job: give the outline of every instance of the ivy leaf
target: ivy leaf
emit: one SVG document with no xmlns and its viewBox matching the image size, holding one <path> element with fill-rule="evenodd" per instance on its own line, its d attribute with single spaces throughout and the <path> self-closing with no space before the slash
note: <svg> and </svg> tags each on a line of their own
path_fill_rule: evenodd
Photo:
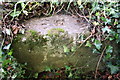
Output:
<svg viewBox="0 0 120 80">
<path fill-rule="evenodd" d="M 98 12 L 97 11 L 95 15 L 97 16 L 100 16 L 100 13 Z"/>
<path fill-rule="evenodd" d="M 70 72 L 68 76 L 68 78 L 70 78 L 74 75 Z"/>
<path fill-rule="evenodd" d="M 71 68 L 72 67 L 66 66 L 65 65 L 66 70 L 70 70 Z"/>
<path fill-rule="evenodd" d="M 92 4 L 92 10 L 95 11 L 100 10 L 100 8 L 97 2 L 96 2 Z"/>
<path fill-rule="evenodd" d="M 82 9 L 83 7 L 83 5 L 80 5 L 79 8 Z"/>
<path fill-rule="evenodd" d="M 92 23 L 96 26 L 100 24 L 99 23 L 95 21 Z"/>
<path fill-rule="evenodd" d="M 81 5 L 81 0 L 78 0 L 77 3 L 79 5 Z"/>
<path fill-rule="evenodd" d="M 115 18 L 119 18 L 120 13 L 119 15 L 119 13 L 114 13 L 113 16 Z"/>
<path fill-rule="evenodd" d="M 95 40 L 94 44 L 97 49 L 100 50 L 100 49 L 102 45 L 100 41 L 99 40 Z"/>
<path fill-rule="evenodd" d="M 10 16 L 15 17 L 19 16 L 21 13 L 21 11 L 15 11 L 14 13 L 13 11 L 10 15 Z"/>
<path fill-rule="evenodd" d="M 51 68 L 47 66 L 46 65 L 45 71 L 51 71 Z"/>
<path fill-rule="evenodd" d="M 114 9 L 112 8 L 110 8 L 110 14 L 115 14 L 116 13 Z"/>
<path fill-rule="evenodd" d="M 110 24 L 111 23 L 111 19 L 106 19 L 105 24 Z"/>
<path fill-rule="evenodd" d="M 99 54 L 101 52 L 97 51 L 99 50 L 93 49 L 93 53 L 95 53 Z"/>
<path fill-rule="evenodd" d="M 117 32 L 120 33 L 120 29 L 118 28 L 120 28 L 120 24 L 118 24 L 117 27 L 117 29 L 118 27 Z"/>
<path fill-rule="evenodd" d="M 110 33 L 111 31 L 106 25 L 105 28 L 102 28 L 103 33 L 107 32 Z"/>
<path fill-rule="evenodd" d="M 6 46 L 2 48 L 8 50 L 10 48 L 11 44 L 9 44 Z"/>
<path fill-rule="evenodd" d="M 68 47 L 64 45 L 63 47 L 64 49 L 65 54 L 66 53 L 70 52 L 71 51 L 67 48 Z"/>
<path fill-rule="evenodd" d="M 112 53 L 113 51 L 113 47 L 109 45 L 106 50 L 106 53 Z"/>
<path fill-rule="evenodd" d="M 109 38 L 110 42 L 111 41 L 115 39 L 112 37 Z"/>
<path fill-rule="evenodd" d="M 76 51 L 76 47 L 74 45 L 71 49 L 72 52 L 75 52 Z"/>
<path fill-rule="evenodd" d="M 107 59 L 111 58 L 111 54 L 110 53 L 106 53 L 108 54 L 104 57 Z"/>
<path fill-rule="evenodd" d="M 120 28 L 120 24 L 119 25 L 118 23 L 117 28 Z"/>
<path fill-rule="evenodd" d="M 92 46 L 90 42 L 88 40 L 85 46 L 91 47 Z"/>
<path fill-rule="evenodd" d="M 114 25 L 117 25 L 118 23 L 118 21 L 116 21 L 115 20 Z M 119 25 L 120 25 L 120 24 L 119 23 Z"/>
<path fill-rule="evenodd" d="M 109 63 L 107 66 L 110 68 L 111 74 L 115 74 L 118 70 L 119 72 L 119 67 L 113 65 Z"/>
<path fill-rule="evenodd" d="M 28 11 L 24 10 L 23 9 L 23 13 L 26 15 L 28 15 Z"/>
<path fill-rule="evenodd" d="M 107 21 L 105 17 L 100 17 L 101 20 L 105 22 Z"/>
<path fill-rule="evenodd" d="M 2 66 L 4 66 L 8 64 L 9 63 L 11 63 L 11 60 L 9 59 L 5 60 L 4 60 L 2 64 Z"/>
<path fill-rule="evenodd" d="M 11 56 L 13 52 L 11 51 L 7 54 Z"/>
</svg>

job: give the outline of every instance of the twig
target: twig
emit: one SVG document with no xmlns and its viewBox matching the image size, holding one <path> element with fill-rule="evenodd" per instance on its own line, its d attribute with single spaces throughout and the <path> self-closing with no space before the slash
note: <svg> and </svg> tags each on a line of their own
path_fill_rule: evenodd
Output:
<svg viewBox="0 0 120 80">
<path fill-rule="evenodd" d="M 80 15 L 75 9 L 76 14 L 80 17 L 84 18 L 89 24 L 90 21 L 85 17 L 87 16 L 84 16 Z"/>
<path fill-rule="evenodd" d="M 8 15 L 10 15 L 13 10 L 11 11 L 7 14 L 5 16 L 3 19 L 3 23 L 5 23 L 5 19 L 6 19 Z M 4 24 L 4 26 L 5 26 L 5 25 Z"/>
<path fill-rule="evenodd" d="M 53 6 L 51 2 L 50 3 L 50 12 L 48 9 L 46 13 L 43 13 L 44 15 L 49 16 L 51 13 L 53 9 Z"/>
<path fill-rule="evenodd" d="M 58 13 L 63 9 L 64 5 L 62 5 L 61 9 L 60 9 L 56 12 L 53 14 L 57 14 Z"/>
<path fill-rule="evenodd" d="M 106 49 L 106 45 L 102 52 L 98 61 L 95 73 L 95 79 L 97 78 L 96 75 L 97 77 L 97 73 L 100 63 L 100 62 Z"/>
<path fill-rule="evenodd" d="M 3 45 L 4 44 L 5 38 L 6 37 L 4 37 L 1 43 L 0 48 L 1 50 Z"/>
</svg>

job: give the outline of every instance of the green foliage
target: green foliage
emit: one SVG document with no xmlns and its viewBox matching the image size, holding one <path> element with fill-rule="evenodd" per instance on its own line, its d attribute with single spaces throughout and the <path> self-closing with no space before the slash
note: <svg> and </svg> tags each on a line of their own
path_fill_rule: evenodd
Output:
<svg viewBox="0 0 120 80">
<path fill-rule="evenodd" d="M 112 53 L 113 51 L 113 47 L 109 45 L 106 50 L 106 53 Z"/>
<path fill-rule="evenodd" d="M 97 49 L 93 49 L 93 53 L 100 54 L 100 53 Z"/>
<path fill-rule="evenodd" d="M 99 40 L 95 40 L 94 43 L 95 47 L 99 50 L 101 49 L 102 44 Z"/>
<path fill-rule="evenodd" d="M 120 13 L 119 11 L 120 7 L 118 5 L 120 4 L 116 2 L 105 2 L 97 3 L 99 2 L 95 2 L 91 4 L 93 5 L 92 6 L 90 14 L 93 18 L 90 18 L 94 21 L 96 22 L 92 23 L 99 28 L 98 32 L 100 32 L 103 34 L 99 34 L 104 40 L 96 40 L 95 41 L 96 37 L 93 41 L 96 48 L 97 49 L 93 49 L 93 53 L 99 53 L 99 55 L 102 51 L 100 50 L 102 50 L 102 46 L 106 46 L 106 49 L 104 55 L 104 59 L 103 59 L 106 63 L 109 62 L 112 64 L 108 64 L 106 67 L 110 68 L 111 74 L 112 74 L 116 73 L 119 69 L 119 66 L 117 65 L 111 65 L 113 64 L 118 64 L 119 60 L 120 59 L 118 55 L 119 55 L 119 50 L 117 49 L 118 50 L 114 49 L 117 48 L 113 46 L 115 45 L 109 45 L 108 44 L 106 45 L 102 44 L 105 42 L 101 43 L 101 41 L 105 41 L 106 43 L 105 39 L 106 41 L 111 43 L 113 42 L 115 42 L 113 43 L 118 45 L 120 42 L 119 26 L 119 24 L 118 24 L 120 20 L 119 21 L 120 15 L 119 17 Z M 114 57 L 114 63 L 113 62 L 112 58 L 113 59 Z M 98 23 L 100 25 L 95 25 Z M 115 28 L 117 29 L 114 29 Z"/>
<path fill-rule="evenodd" d="M 105 28 L 102 28 L 103 33 L 108 32 L 106 33 L 110 33 L 110 31 L 111 31 L 106 25 Z"/>
<path fill-rule="evenodd" d="M 18 17 L 21 13 L 21 11 L 16 11 L 12 13 L 9 15 L 13 17 Z"/>
<path fill-rule="evenodd" d="M 26 32 L 29 32 L 27 33 L 31 32 L 29 33 L 33 36 L 37 35 L 37 32 L 33 30 L 30 30 Z"/>
<path fill-rule="evenodd" d="M 86 45 L 85 46 L 91 47 L 93 45 L 89 42 L 91 41 L 87 41 Z"/>
<path fill-rule="evenodd" d="M 110 68 L 111 74 L 114 74 L 118 72 L 119 71 L 119 67 L 117 66 L 115 66 L 109 63 L 107 66 Z"/>
<path fill-rule="evenodd" d="M 64 49 L 64 53 L 69 53 L 70 51 L 67 46 L 64 45 L 63 47 Z"/>
<path fill-rule="evenodd" d="M 64 33 L 65 32 L 64 29 L 60 28 L 53 28 L 49 30 L 48 31 L 48 35 L 51 36 L 55 35 L 56 36 L 60 35 L 60 33 Z"/>
<path fill-rule="evenodd" d="M 13 12 L 9 15 L 13 17 L 13 20 L 16 16 L 17 18 L 22 12 L 26 15 L 28 15 L 28 13 L 25 9 L 25 8 L 29 2 L 26 3 L 26 5 L 23 1 L 19 1 L 14 5 L 14 9 Z M 17 11 L 17 7 L 19 3 L 20 4 L 22 8 L 22 9 Z"/>
<path fill-rule="evenodd" d="M 25 74 L 25 70 L 22 69 L 26 67 L 25 66 L 24 64 L 19 64 L 16 60 L 12 55 L 13 51 L 12 53 L 12 50 L 11 50 L 6 53 L 8 54 L 3 54 L 2 59 L 2 75 L 3 73 L 2 78 L 14 78 L 12 79 L 19 78 L 24 78 L 23 74 Z"/>
<path fill-rule="evenodd" d="M 0 62 L 2 62 L 2 50 L 0 48 Z"/>
<path fill-rule="evenodd" d="M 106 52 L 105 59 L 107 60 L 111 58 L 113 56 L 111 55 L 113 52 L 113 47 L 109 45 L 110 46 L 107 46 L 106 50 L 105 54 Z"/>
<path fill-rule="evenodd" d="M 72 78 L 73 76 L 72 70 L 70 66 L 65 66 L 66 71 L 65 71 L 67 75 L 68 73 L 68 78 Z"/>
<path fill-rule="evenodd" d="M 96 53 L 101 54 L 102 46 L 106 46 L 108 48 L 106 48 L 104 56 L 105 62 L 107 61 L 111 62 L 111 64 L 108 64 L 107 67 L 110 68 L 111 74 L 112 74 L 116 73 L 119 69 L 120 62 L 119 59 L 120 59 L 118 55 L 120 54 L 118 53 L 114 53 L 113 49 L 115 48 L 111 45 L 103 45 L 102 41 L 107 40 L 111 42 L 111 41 L 115 41 L 118 45 L 120 42 L 120 24 L 119 24 L 120 22 L 119 17 L 120 19 L 120 14 L 119 9 L 120 11 L 119 3 L 115 2 L 104 2 L 100 1 L 102 2 L 95 2 L 91 3 L 92 8 L 90 9 L 89 10 L 89 19 L 92 19 L 93 21 L 93 25 L 97 26 L 96 29 L 98 26 L 98 33 L 103 33 L 101 34 L 100 34 L 104 40 L 99 39 L 101 40 L 95 38 L 92 40 L 93 44 L 91 44 L 90 41 L 87 41 L 85 46 L 91 47 L 93 45 L 95 46 L 95 49 L 93 49 L 93 53 Z M 23 77 L 24 71 L 23 69 L 22 71 L 22 66 L 18 63 L 12 55 L 12 50 L 11 50 L 5 54 L 7 55 L 3 54 L 3 65 L 2 63 L 3 69 L 2 67 L 4 76 L 1 77 L 5 78 L 6 77 L 19 78 Z M 11 16 L 12 16 L 14 20 L 15 17 L 19 17 L 22 13 L 26 15 L 28 15 L 29 12 L 26 10 L 26 6 L 27 6 L 29 2 L 26 3 L 22 1 L 18 1 L 14 6 L 14 9 L 10 15 Z M 57 28 L 55 29 L 51 29 L 53 30 L 48 31 L 48 35 L 57 35 L 62 32 L 63 34 L 64 30 L 63 29 Z M 54 2 L 54 1 L 50 3 L 50 9 L 47 14 L 48 15 L 50 15 L 51 14 L 54 7 L 53 3 L 54 4 L 57 5 L 60 3 L 58 2 Z M 66 68 L 68 75 L 69 78 L 73 77 L 74 75 L 71 70 L 71 67 L 67 66 L 64 68 Z M 76 51 L 75 47 L 73 47 L 70 49 L 66 46 L 62 46 L 64 50 L 64 52 L 68 52 L 72 51 L 72 52 Z M 77 3 L 80 10 L 86 8 L 86 6 L 82 5 L 81 0 L 78 0 Z M 4 46 L 4 50 L 5 49 L 9 50 L 11 44 Z M 112 65 L 112 63 L 111 58 L 113 58 L 117 60 L 115 61 L 114 61 L 116 65 Z M 36 37 L 36 32 L 32 31 L 30 31 L 32 34 L 32 36 Z M 67 9 L 69 9 L 71 4 L 71 1 L 68 5 Z M 10 30 L 7 30 L 7 35 L 10 35 Z M 83 38 L 85 37 L 81 36 L 81 41 L 85 40 Z M 51 69 L 50 68 L 46 68 L 47 71 L 51 71 Z M 39 5 L 39 4 L 37 1 L 34 6 Z M 0 49 L 0 55 L 2 55 L 2 51 Z M 33 6 L 28 8 L 30 9 L 31 10 Z M 20 5 L 20 7 L 17 6 Z M 55 33 L 52 32 L 55 31 Z M 35 38 L 38 39 L 38 38 L 39 37 Z M 75 2 L 74 4 L 76 5 Z M 34 37 L 30 38 L 31 39 Z M 74 0 L 70 0 L 72 1 Z M 2 61 L 1 59 L 0 61 Z"/>
<path fill-rule="evenodd" d="M 52 69 L 51 68 L 46 66 L 45 71 L 51 71 Z"/>
<path fill-rule="evenodd" d="M 72 52 L 75 52 L 76 50 L 76 46 L 72 46 L 71 49 Z"/>
</svg>

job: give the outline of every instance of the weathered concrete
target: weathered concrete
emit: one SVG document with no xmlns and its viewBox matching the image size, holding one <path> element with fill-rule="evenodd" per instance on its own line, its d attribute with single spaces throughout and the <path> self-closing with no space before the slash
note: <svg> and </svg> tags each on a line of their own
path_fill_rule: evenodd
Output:
<svg viewBox="0 0 120 80">
<path fill-rule="evenodd" d="M 29 19 L 31 20 L 27 21 L 24 23 L 28 30 L 29 27 L 29 30 L 34 30 L 41 33 L 43 35 L 47 34 L 49 32 L 47 31 L 53 28 L 59 28 L 63 29 L 68 32 L 69 35 L 76 36 L 76 34 L 82 33 L 83 34 L 89 34 L 88 26 L 89 28 L 90 26 L 86 21 L 81 19 L 74 16 L 66 15 L 56 15 L 49 17 L 37 18 Z"/>
<path fill-rule="evenodd" d="M 26 62 L 28 63 L 28 67 L 32 69 L 32 71 L 39 72 L 43 71 L 48 67 L 52 68 L 53 69 L 61 68 L 67 65 L 69 66 L 80 67 L 81 70 L 83 70 L 83 72 L 88 72 L 95 69 L 97 62 L 99 56 L 95 54 L 92 54 L 92 49 L 83 46 L 82 48 L 75 49 L 78 47 L 74 42 L 74 38 L 68 36 L 70 35 L 74 36 L 73 34 L 85 33 L 89 30 L 86 27 L 87 23 L 85 22 L 79 21 L 81 22 L 77 22 L 76 19 L 78 20 L 78 18 L 74 19 L 73 17 L 66 15 L 56 15 L 58 16 L 54 16 L 45 18 L 35 18 L 30 20 L 26 22 L 25 26 L 27 27 L 27 33 L 26 31 L 25 35 L 19 35 L 14 39 L 13 44 L 12 46 L 14 51 L 14 55 L 17 59 L 18 61 L 22 63 Z M 53 35 L 54 31 L 58 31 L 56 33 L 54 34 Z M 38 34 L 41 32 L 42 35 Z M 64 32 L 66 32 L 67 30 L 68 34 Z M 52 34 L 52 35 L 50 35 L 48 34 Z M 59 21 L 56 21 L 57 20 Z"/>
</svg>

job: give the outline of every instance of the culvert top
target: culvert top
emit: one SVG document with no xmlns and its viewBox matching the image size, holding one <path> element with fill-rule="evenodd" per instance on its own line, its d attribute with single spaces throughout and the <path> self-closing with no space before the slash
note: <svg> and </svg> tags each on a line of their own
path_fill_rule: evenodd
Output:
<svg viewBox="0 0 120 80">
<path fill-rule="evenodd" d="M 25 63 L 26 61 L 28 68 L 29 68 L 34 72 L 40 72 L 45 71 L 46 66 L 47 67 L 51 67 L 49 68 L 54 69 L 65 67 L 67 65 L 72 65 L 76 67 L 81 67 L 85 66 L 85 71 L 83 72 L 88 72 L 94 70 L 95 70 L 98 58 L 97 54 L 92 54 L 92 48 L 84 47 L 86 46 L 80 47 L 79 46 L 79 45 L 72 43 L 75 41 L 72 39 L 65 35 L 61 36 L 57 36 L 53 37 L 49 36 L 46 41 L 46 38 L 42 38 L 41 35 L 37 35 L 35 36 L 30 33 L 30 37 L 29 35 L 28 37 L 26 32 L 25 35 L 18 35 L 14 40 L 12 45 L 14 52 L 14 57 L 17 58 L 18 62 Z M 45 34 L 47 34 L 50 29 L 55 28 L 60 28 L 65 30 L 63 31 L 67 31 L 69 35 L 75 36 L 76 34 L 83 33 L 85 34 L 90 31 L 88 31 L 89 24 L 82 19 L 68 15 L 53 15 L 55 16 L 47 17 L 37 18 L 33 18 L 25 22 L 25 25 L 28 30 L 33 30 L 39 32 L 44 35 Z M 84 71 L 84 68 L 83 69 Z"/>
<path fill-rule="evenodd" d="M 29 20 L 24 23 L 27 29 L 32 30 L 34 30 L 41 33 L 43 35 L 47 34 L 49 32 L 47 31 L 53 28 L 59 28 L 64 29 L 62 30 L 69 32 L 67 33 L 73 36 L 75 36 L 77 34 L 81 33 L 85 34 L 90 31 L 88 31 L 89 24 L 84 20 L 80 18 L 73 16 L 68 15 L 64 15 L 60 14 L 62 15 L 55 15 L 48 17 L 37 18 L 33 18 Z"/>
</svg>

